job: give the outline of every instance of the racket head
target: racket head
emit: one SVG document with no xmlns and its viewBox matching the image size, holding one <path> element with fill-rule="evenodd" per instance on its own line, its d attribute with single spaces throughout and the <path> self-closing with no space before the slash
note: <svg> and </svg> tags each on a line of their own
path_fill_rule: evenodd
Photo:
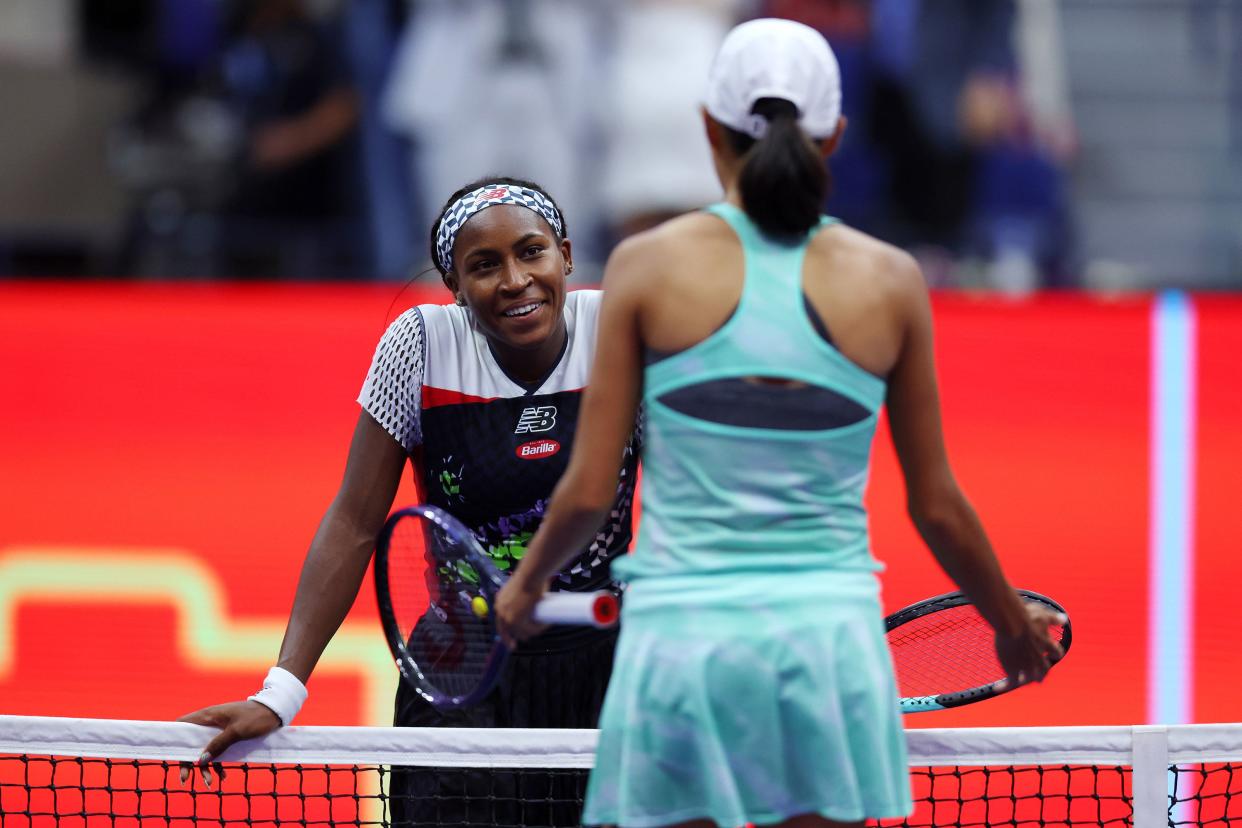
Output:
<svg viewBox="0 0 1242 828">
<path fill-rule="evenodd" d="M 886 632 L 893 659 L 903 713 L 924 712 L 962 706 L 1009 692 L 1021 685 L 1008 681 L 996 655 L 994 631 L 962 592 L 953 592 L 923 600 L 885 618 Z M 1072 627 L 1065 609 L 1047 596 L 1026 590 L 1016 590 L 1024 603 L 1040 605 L 1065 616 L 1067 623 L 1050 625 L 1050 634 L 1067 655 L 1072 642 Z"/>
<path fill-rule="evenodd" d="M 425 699 L 440 711 L 468 707 L 482 700 L 498 679 L 508 653 L 494 627 L 493 599 L 505 581 L 469 529 L 451 515 L 432 505 L 419 505 L 398 510 L 389 517 L 377 540 L 374 574 L 378 606 L 385 635 L 401 676 Z"/>
</svg>

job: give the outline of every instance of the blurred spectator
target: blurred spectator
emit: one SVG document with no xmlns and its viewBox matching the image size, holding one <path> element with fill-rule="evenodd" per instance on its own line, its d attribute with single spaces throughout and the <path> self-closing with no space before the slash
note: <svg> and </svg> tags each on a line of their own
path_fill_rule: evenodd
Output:
<svg viewBox="0 0 1242 828">
<path fill-rule="evenodd" d="M 891 171 L 889 238 L 906 246 L 931 245 L 961 252 L 982 150 L 994 144 L 1004 133 L 1013 118 L 1008 87 L 1015 70 L 1012 42 L 1014 15 L 1014 0 L 873 0 L 874 96 L 872 108 L 873 138 L 886 154 Z"/>
<path fill-rule="evenodd" d="M 318 23 L 308 12 L 302 0 L 241 0 L 236 12 L 235 35 L 223 52 L 220 77 L 226 100 L 242 124 L 245 136 L 236 189 L 220 210 L 229 266 L 235 276 L 272 276 L 285 274 L 312 278 L 358 270 L 359 222 L 355 132 L 359 103 L 340 47 L 339 33 Z"/>
<path fill-rule="evenodd" d="M 590 263 L 601 259 L 604 252 L 599 233 L 599 169 L 602 141 L 600 101 L 610 4 L 577 0 L 423 0 L 412 7 L 384 102 L 389 123 L 413 143 L 412 174 L 416 196 L 416 227 L 427 227 L 443 201 L 462 181 L 499 172 L 542 182 L 574 220 L 575 257 L 588 280 L 600 277 Z"/>
<path fill-rule="evenodd" d="M 337 278 L 370 275 L 362 256 L 357 133 L 358 99 L 342 52 L 339 29 L 311 14 L 302 0 L 161 0 L 154 71 L 148 71 L 150 93 L 131 119 L 116 131 L 110 149 L 113 168 L 132 193 L 133 206 L 115 266 L 116 271 L 158 276 L 193 275 L 232 278 Z M 179 45 L 197 38 L 205 42 L 181 51 Z M 221 33 L 207 39 L 199 29 Z"/>
<path fill-rule="evenodd" d="M 1069 230 L 1060 170 L 1035 136 L 1022 96 L 1018 57 L 1015 51 L 1017 0 L 768 0 L 767 12 L 804 21 L 825 33 L 841 60 L 846 114 L 853 124 L 833 165 L 836 193 L 829 206 L 842 218 L 920 255 L 931 280 L 944 283 L 982 282 L 1016 292 L 1033 289 L 1049 274 L 1063 272 Z M 970 276 L 958 265 L 964 260 L 982 262 L 981 276 Z"/>
<path fill-rule="evenodd" d="M 417 231 L 412 199 L 408 142 L 389 128 L 383 116 L 383 96 L 394 61 L 406 17 L 407 0 L 350 0 L 343 9 L 344 40 L 359 102 L 359 140 L 361 147 L 361 183 L 364 195 L 370 275 L 383 279 L 405 278 L 421 258 L 424 240 Z"/>
<path fill-rule="evenodd" d="M 1017 0 L 1016 77 L 1003 91 L 1009 96 L 1007 114 L 983 143 L 965 251 L 984 263 L 983 280 L 990 287 L 1011 293 L 1023 293 L 1041 287 L 1065 287 L 1074 284 L 1075 248 L 1063 170 L 1077 150 L 1059 41 L 1060 24 L 1056 5 L 1042 0 Z"/>
<path fill-rule="evenodd" d="M 721 197 L 699 113 L 710 64 L 722 38 L 735 21 L 741 3 L 737 0 L 632 0 L 617 7 L 616 38 L 607 94 L 608 150 L 601 191 L 613 233 L 621 237 L 647 229 L 675 215 L 703 206 Z"/>
</svg>

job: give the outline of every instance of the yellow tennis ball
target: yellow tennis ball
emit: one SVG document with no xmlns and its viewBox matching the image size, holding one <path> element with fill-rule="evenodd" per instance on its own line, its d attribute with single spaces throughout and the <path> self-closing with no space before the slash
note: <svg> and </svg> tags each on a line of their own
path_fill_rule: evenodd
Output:
<svg viewBox="0 0 1242 828">
<path fill-rule="evenodd" d="M 481 596 L 475 596 L 471 602 L 471 606 L 472 610 L 477 617 L 481 619 L 487 617 L 489 610 L 488 602 Z"/>
</svg>

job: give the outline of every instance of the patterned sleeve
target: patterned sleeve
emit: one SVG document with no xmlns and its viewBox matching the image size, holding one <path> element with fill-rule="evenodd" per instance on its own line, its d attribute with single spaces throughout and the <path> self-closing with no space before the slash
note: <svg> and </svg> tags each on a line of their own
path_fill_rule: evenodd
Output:
<svg viewBox="0 0 1242 828">
<path fill-rule="evenodd" d="M 422 442 L 420 412 L 426 346 L 422 316 L 417 308 L 412 308 L 396 319 L 382 336 L 357 401 L 369 414 L 410 453 Z"/>
</svg>

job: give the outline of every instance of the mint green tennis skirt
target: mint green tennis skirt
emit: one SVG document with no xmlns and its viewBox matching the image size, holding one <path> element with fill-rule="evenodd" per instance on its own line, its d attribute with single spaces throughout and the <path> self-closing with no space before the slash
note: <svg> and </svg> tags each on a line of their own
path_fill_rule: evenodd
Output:
<svg viewBox="0 0 1242 828">
<path fill-rule="evenodd" d="M 890 655 L 886 644 L 876 578 L 870 573 L 827 572 L 777 576 L 756 574 L 639 580 L 627 591 L 613 675 L 601 713 L 599 746 L 583 817 L 584 824 L 650 828 L 704 817 L 723 827 L 776 823 L 794 815 L 812 813 L 840 821 L 906 816 L 912 809 L 905 743 Z"/>
</svg>

